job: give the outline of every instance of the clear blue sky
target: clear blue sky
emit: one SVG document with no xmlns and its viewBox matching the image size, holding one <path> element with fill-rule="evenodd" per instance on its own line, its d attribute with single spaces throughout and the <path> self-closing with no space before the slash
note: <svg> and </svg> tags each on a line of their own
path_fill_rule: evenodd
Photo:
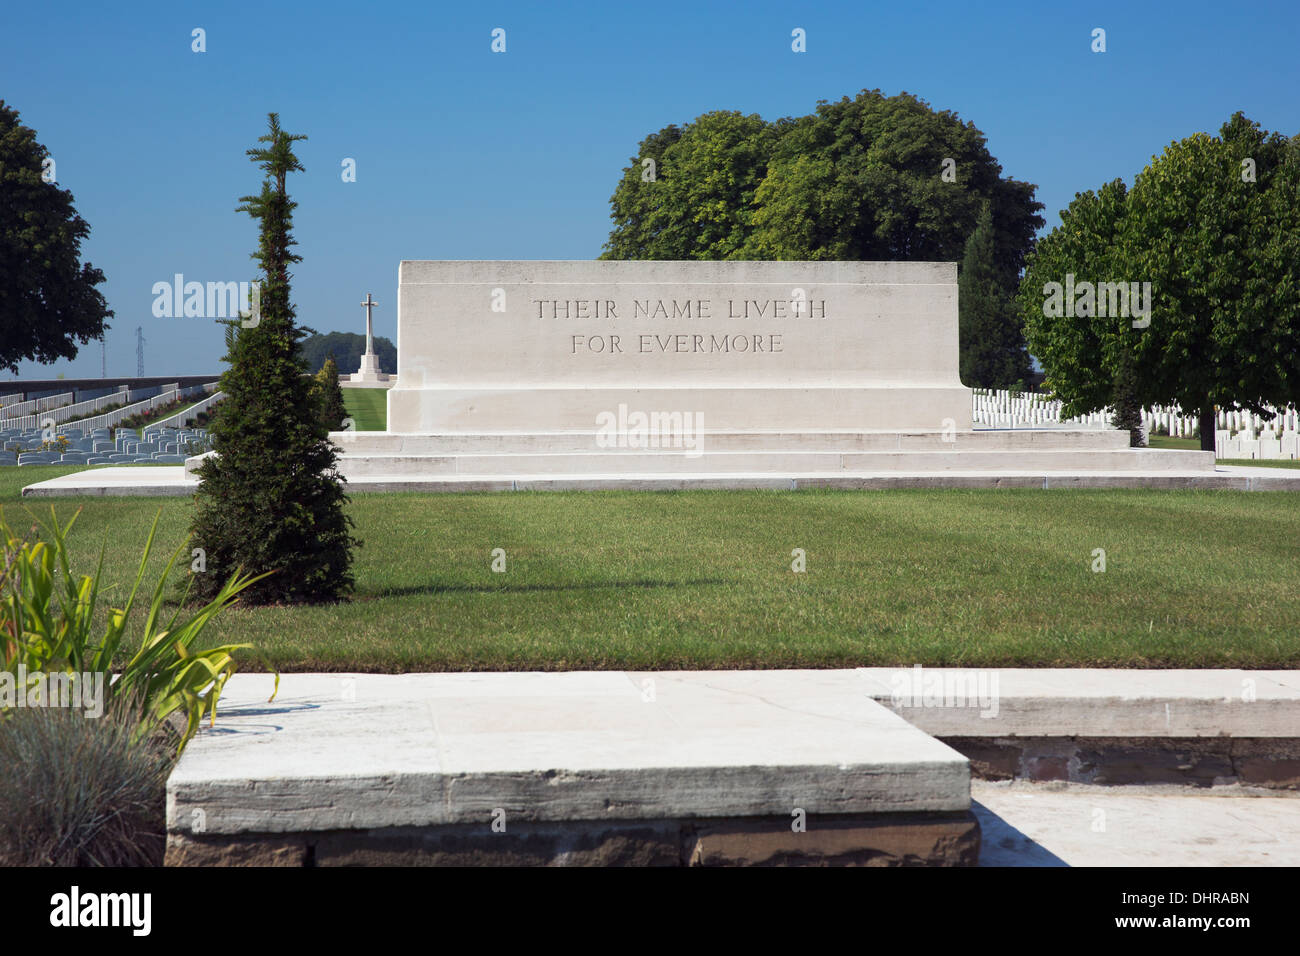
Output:
<svg viewBox="0 0 1300 956">
<path fill-rule="evenodd" d="M 0 32 L 0 94 L 53 154 L 60 185 L 71 190 L 92 231 L 82 253 L 106 273 L 105 295 L 116 314 L 106 340 L 109 376 L 135 374 L 135 326 L 145 329 L 147 374 L 193 374 L 221 369 L 222 335 L 210 319 L 154 318 L 151 285 L 180 273 L 197 282 L 254 279 L 255 224 L 234 210 L 239 197 L 259 189 L 260 173 L 244 155 L 277 110 L 286 129 L 310 137 L 297 151 L 307 170 L 290 180 L 301 256 L 293 287 L 301 323 L 323 331 L 364 329 L 360 302 L 369 290 L 379 303 L 375 332 L 395 338 L 397 265 L 403 258 L 594 258 L 609 233 L 608 197 L 645 134 L 714 109 L 733 109 L 775 120 L 867 88 L 909 92 L 977 124 L 1008 175 L 1038 184 L 1050 228 L 1076 192 L 1136 173 L 1168 143 L 1197 131 L 1214 132 L 1236 108 L 1273 131 L 1300 132 L 1300 5 L 1294 0 L 1243 5 L 1203 2 L 848 3 L 657 2 L 653 4 L 283 2 L 96 3 L 7 3 Z M 91 342 L 74 362 L 21 366 L 23 376 L 99 376 L 101 350 Z M 1092 28 L 1107 30 L 1107 53 L 1090 52 Z M 791 53 L 790 32 L 806 29 L 808 53 Z M 507 53 L 489 51 L 494 27 L 507 30 Z M 206 29 L 207 53 L 191 52 L 191 30 Z M 342 183 L 340 162 L 357 160 L 357 183 Z"/>
</svg>

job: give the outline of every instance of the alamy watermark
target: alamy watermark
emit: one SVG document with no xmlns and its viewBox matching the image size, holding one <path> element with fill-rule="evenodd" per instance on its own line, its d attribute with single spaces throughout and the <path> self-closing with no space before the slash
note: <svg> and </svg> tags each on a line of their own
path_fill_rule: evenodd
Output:
<svg viewBox="0 0 1300 956">
<path fill-rule="evenodd" d="M 1073 273 L 1066 273 L 1065 283 L 1048 282 L 1043 285 L 1044 300 L 1042 316 L 1050 318 L 1072 317 L 1110 317 L 1133 318 L 1133 328 L 1149 327 L 1152 308 L 1152 282 L 1107 282 L 1095 283 L 1086 281 L 1076 284 Z"/>
<path fill-rule="evenodd" d="M 703 412 L 658 412 L 629 411 L 627 403 L 620 403 L 616 412 L 603 410 L 596 417 L 597 432 L 596 439 L 599 448 L 680 448 L 686 450 L 686 457 L 699 457 L 702 453 Z"/>
<path fill-rule="evenodd" d="M 69 672 L 46 673 L 38 671 L 28 672 L 25 665 L 19 663 L 16 674 L 0 670 L 0 708 L 58 708 L 81 709 L 86 718 L 100 718 L 104 712 L 104 672 L 73 673 Z"/>
<path fill-rule="evenodd" d="M 149 936 L 151 931 L 152 895 L 148 892 L 106 892 L 82 891 L 78 885 L 72 885 L 67 893 L 55 893 L 50 898 L 51 909 L 48 923 L 54 928 L 96 927 L 101 928 L 129 928 L 136 937 Z"/>
<path fill-rule="evenodd" d="M 961 707 L 980 708 L 980 718 L 996 718 L 999 710 L 999 678 L 997 670 L 925 669 L 919 664 L 908 670 L 897 670 L 890 675 L 891 703 L 895 708 L 908 707 Z"/>
<path fill-rule="evenodd" d="M 171 281 L 160 281 L 153 284 L 151 293 L 154 297 L 151 314 L 158 318 L 241 318 L 243 327 L 249 328 L 256 327 L 260 321 L 260 281 L 205 282 L 186 281 L 182 273 L 176 273 Z"/>
</svg>

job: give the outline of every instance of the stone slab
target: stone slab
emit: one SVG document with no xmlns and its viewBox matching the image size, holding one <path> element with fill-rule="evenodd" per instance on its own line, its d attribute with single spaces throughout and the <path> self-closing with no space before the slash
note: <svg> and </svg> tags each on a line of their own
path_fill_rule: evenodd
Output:
<svg viewBox="0 0 1300 956">
<path fill-rule="evenodd" d="M 798 490 L 804 488 L 831 488 L 849 490 L 1026 488 L 1031 489 L 1058 489 L 1069 488 L 1272 491 L 1300 491 L 1300 470 L 1218 465 L 1213 473 L 1156 471 L 1089 472 L 977 471 L 797 474 L 754 475 L 704 474 L 640 475 L 592 474 L 522 478 L 516 475 L 451 476 L 432 478 L 415 475 L 364 475 L 348 480 L 347 492 L 436 492 L 440 493 L 559 490 Z M 198 487 L 198 479 L 187 476 L 185 465 L 134 468 L 130 466 L 97 468 L 35 483 L 23 488 L 23 497 L 142 496 L 191 496 Z"/>
<path fill-rule="evenodd" d="M 521 481 L 557 476 L 612 475 L 634 476 L 723 474 L 779 477 L 789 475 L 862 475 L 975 473 L 1016 474 L 1041 470 L 1043 474 L 1079 475 L 1106 474 L 1215 475 L 1212 452 L 1129 449 L 1110 451 L 936 451 L 914 452 L 767 451 L 593 450 L 581 452 L 430 455 L 380 454 L 346 455 L 339 458 L 339 471 L 349 480 L 370 475 L 408 475 L 426 479 L 510 475 Z"/>
<path fill-rule="evenodd" d="M 710 451 L 728 452 L 769 450 L 833 452 L 910 452 L 966 450 L 985 451 L 1116 451 L 1129 449 L 1128 434 L 1119 430 L 1049 427 L 1031 429 L 979 428 L 959 433 L 939 430 L 895 431 L 809 429 L 796 431 L 710 429 L 705 435 Z M 590 452 L 601 447 L 607 436 L 597 431 L 444 433 L 417 434 L 365 431 L 331 432 L 331 438 L 344 456 L 373 455 L 433 456 L 439 455 Z"/>
<path fill-rule="evenodd" d="M 135 466 L 121 465 L 94 468 L 31 484 L 23 488 L 23 497 L 136 496 L 186 496 L 194 494 L 199 484 L 198 478 L 188 474 L 184 465 Z"/>
<path fill-rule="evenodd" d="M 966 759 L 869 698 L 861 676 L 851 671 L 724 671 L 641 673 L 604 672 L 347 675 L 286 674 L 273 703 L 271 675 L 241 674 L 229 681 L 215 728 L 205 729 L 190 744 L 168 781 L 167 814 L 169 833 L 228 834 L 307 832 L 488 823 L 499 810 L 508 822 L 786 817 L 799 807 L 810 816 L 966 811 L 970 770 Z"/>
<path fill-rule="evenodd" d="M 859 671 L 869 694 L 926 732 L 942 737 L 999 738 L 1032 737 L 1169 738 L 1190 737 L 1300 738 L 1300 680 L 1293 671 L 1271 671 L 1166 669 L 1158 670 L 1106 669 L 863 668 Z"/>
<path fill-rule="evenodd" d="M 980 866 L 1227 867 L 1300 865 L 1300 797 L 1284 794 L 1264 796 L 1189 792 L 1158 787 L 1120 789 L 1084 785 L 1002 784 L 973 781 L 972 796 L 982 832 Z M 1207 880 L 1191 889 L 1218 890 L 1233 889 L 1229 872 L 1223 880 Z"/>
</svg>

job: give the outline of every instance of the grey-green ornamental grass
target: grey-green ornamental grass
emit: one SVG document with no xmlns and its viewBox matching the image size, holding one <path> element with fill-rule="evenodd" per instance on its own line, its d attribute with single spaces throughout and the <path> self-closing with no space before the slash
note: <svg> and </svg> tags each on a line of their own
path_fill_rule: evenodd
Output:
<svg viewBox="0 0 1300 956">
<path fill-rule="evenodd" d="M 860 665 L 1218 667 L 1300 667 L 1300 498 L 1284 492 L 944 490 L 885 492 L 712 492 L 652 493 L 354 494 L 348 510 L 370 545 L 356 553 L 357 589 L 352 603 L 303 607 L 233 607 L 212 621 L 204 635 L 211 643 L 250 642 L 279 669 L 391 672 L 484 669 L 835 667 Z M 57 501 L 60 517 L 82 506 L 74 545 L 90 556 L 110 528 L 105 580 L 128 588 L 153 515 L 161 507 L 158 559 L 184 537 L 194 505 L 185 498 L 91 498 Z M 0 471 L 0 500 L 14 519 L 21 485 L 78 469 L 30 468 Z M 791 572 L 791 551 L 806 551 L 807 572 Z M 1092 572 L 1094 548 L 1106 550 L 1106 572 Z M 505 573 L 490 569 L 496 547 L 506 551 Z"/>
</svg>

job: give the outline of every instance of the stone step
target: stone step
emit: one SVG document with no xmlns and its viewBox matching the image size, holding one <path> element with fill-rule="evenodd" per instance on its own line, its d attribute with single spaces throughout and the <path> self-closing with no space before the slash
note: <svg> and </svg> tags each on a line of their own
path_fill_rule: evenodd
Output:
<svg viewBox="0 0 1300 956">
<path fill-rule="evenodd" d="M 407 492 L 454 493 L 597 490 L 669 491 L 714 489 L 759 490 L 837 489 L 863 491 L 958 489 L 1129 489 L 1275 491 L 1300 492 L 1300 471 L 1290 469 L 1219 466 L 1213 471 L 1130 470 L 1121 472 L 963 471 L 916 473 L 900 472 L 857 475 L 846 472 L 824 475 L 605 475 L 513 477 L 508 476 L 356 476 L 347 483 L 348 494 Z M 193 471 L 201 459 L 188 458 L 184 467 L 117 467 L 91 469 L 25 486 L 22 497 L 83 497 L 89 495 L 192 496 L 200 485 Z M 87 464 L 107 463 L 107 458 L 91 457 Z"/>
<path fill-rule="evenodd" d="M 869 667 L 858 670 L 871 696 L 930 734 L 943 737 L 1035 738 L 1075 736 L 1093 738 L 1300 738 L 1300 670 L 1185 669 L 1138 670 L 1115 668 L 933 668 L 916 665 L 902 668 Z"/>
<path fill-rule="evenodd" d="M 1300 671 L 977 668 L 934 668 L 917 665 L 909 668 L 864 668 L 859 672 L 870 687 L 868 694 L 915 725 L 969 756 L 973 772 L 988 779 L 1019 779 L 1114 785 L 1248 786 L 1280 791 L 1300 788 Z"/>
<path fill-rule="evenodd" d="M 1127 432 L 1098 429 L 979 429 L 946 433 L 937 430 L 902 432 L 866 431 L 706 431 L 685 436 L 707 451 L 784 451 L 857 452 L 1045 449 L 1050 450 L 1117 450 L 1129 447 Z M 626 433 L 611 436 L 595 432 L 405 434 L 381 432 L 331 432 L 331 439 L 345 454 L 432 455 L 586 452 L 646 448 L 646 436 Z M 659 443 L 667 445 L 672 436 L 665 436 Z"/>
<path fill-rule="evenodd" d="M 202 727 L 167 782 L 168 864 L 242 863 L 321 866 L 408 863 L 471 863 L 687 865 L 766 862 L 971 864 L 977 858 L 979 837 L 970 813 L 968 760 L 868 697 L 869 684 L 853 671 L 776 671 L 495 673 L 381 675 L 285 674 L 273 701 L 271 674 L 238 674 L 227 683 L 215 728 Z"/>
<path fill-rule="evenodd" d="M 1213 452 L 1137 449 L 1106 451 L 988 451 L 872 452 L 856 453 L 796 451 L 690 453 L 678 450 L 627 451 L 611 450 L 584 453 L 524 454 L 399 455 L 367 454 L 340 457 L 339 470 L 347 478 L 375 475 L 398 476 L 515 476 L 610 474 L 640 475 L 675 474 L 782 475 L 852 473 L 933 473 L 981 471 L 1012 472 L 1031 470 L 1052 472 L 1193 471 L 1214 472 Z"/>
</svg>

